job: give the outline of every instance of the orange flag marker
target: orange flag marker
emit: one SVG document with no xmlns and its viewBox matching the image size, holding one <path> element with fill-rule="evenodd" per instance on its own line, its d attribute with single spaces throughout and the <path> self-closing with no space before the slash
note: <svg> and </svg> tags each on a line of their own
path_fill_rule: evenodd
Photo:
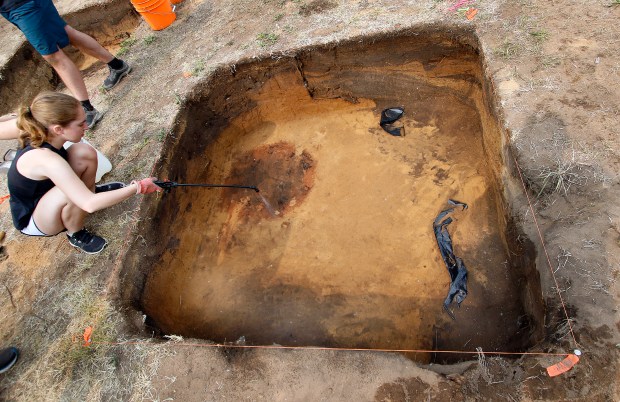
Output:
<svg viewBox="0 0 620 402">
<path fill-rule="evenodd" d="M 91 345 L 92 341 L 91 337 L 93 329 L 92 326 L 88 326 L 87 328 L 86 326 L 83 336 L 84 342 L 83 346 L 86 347 Z"/>
<path fill-rule="evenodd" d="M 469 8 L 465 14 L 466 18 L 469 20 L 473 20 L 477 13 L 478 13 L 478 9 L 474 8 Z"/>
<path fill-rule="evenodd" d="M 547 372 L 550 377 L 554 377 L 559 375 L 568 371 L 573 367 L 579 362 L 579 357 L 574 354 L 569 354 L 565 359 L 558 363 L 551 366 L 547 367 Z"/>
</svg>

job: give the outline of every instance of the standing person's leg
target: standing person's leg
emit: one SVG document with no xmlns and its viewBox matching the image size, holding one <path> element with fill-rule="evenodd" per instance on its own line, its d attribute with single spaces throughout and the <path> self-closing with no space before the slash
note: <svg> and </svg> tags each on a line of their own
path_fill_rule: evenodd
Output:
<svg viewBox="0 0 620 402">
<path fill-rule="evenodd" d="M 102 46 L 92 37 L 67 25 L 66 24 L 65 29 L 71 44 L 82 52 L 99 60 L 107 64 L 114 59 L 114 56 Z"/>
<path fill-rule="evenodd" d="M 60 49 L 53 53 L 42 56 L 54 69 L 76 99 L 77 99 L 81 102 L 88 101 L 89 99 L 88 93 L 80 71 L 70 58 L 66 54 L 63 50 Z"/>
<path fill-rule="evenodd" d="M 94 57 L 108 65 L 110 71 L 109 75 L 105 80 L 103 84 L 104 89 L 108 90 L 115 86 L 118 82 L 130 72 L 131 72 L 131 68 L 128 63 L 115 57 L 95 40 L 94 38 L 67 25 L 65 26 L 65 30 L 70 40 L 70 43 L 84 53 L 93 57 Z"/>
<path fill-rule="evenodd" d="M 7 13 L 3 13 L 4 17 L 22 31 L 30 43 L 56 71 L 71 92 L 82 104 L 86 112 L 88 127 L 92 128 L 103 116 L 90 103 L 87 90 L 80 71 L 76 66 L 61 49 L 70 44 L 70 39 L 65 29 L 66 23 L 60 16 L 51 0 L 32 0 Z"/>
</svg>

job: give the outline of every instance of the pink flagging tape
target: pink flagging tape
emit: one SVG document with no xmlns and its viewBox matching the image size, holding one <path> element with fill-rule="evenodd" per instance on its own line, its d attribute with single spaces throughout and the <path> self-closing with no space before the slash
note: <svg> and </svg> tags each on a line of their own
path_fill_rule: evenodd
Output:
<svg viewBox="0 0 620 402">
<path fill-rule="evenodd" d="M 476 0 L 459 0 L 459 1 L 449 8 L 448 7 L 448 11 L 453 12 L 460 8 L 460 7 L 470 4 L 468 3 L 472 3 Z"/>
<path fill-rule="evenodd" d="M 574 354 L 569 354 L 565 359 L 558 363 L 551 366 L 547 367 L 547 372 L 550 377 L 554 377 L 564 373 L 568 371 L 573 367 L 579 362 L 579 357 Z"/>
</svg>

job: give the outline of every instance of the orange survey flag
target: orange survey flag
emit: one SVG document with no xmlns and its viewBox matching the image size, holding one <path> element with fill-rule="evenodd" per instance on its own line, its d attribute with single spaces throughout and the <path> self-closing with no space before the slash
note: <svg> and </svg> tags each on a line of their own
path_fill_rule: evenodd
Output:
<svg viewBox="0 0 620 402">
<path fill-rule="evenodd" d="M 474 8 L 469 8 L 465 14 L 466 18 L 469 20 L 473 20 L 473 19 L 476 15 L 478 13 L 478 9 Z"/>
<path fill-rule="evenodd" d="M 84 342 L 83 346 L 89 346 L 92 342 L 91 337 L 93 329 L 92 326 L 89 326 L 85 328 L 84 334 L 83 336 Z"/>
<path fill-rule="evenodd" d="M 549 367 L 547 367 L 547 371 L 550 377 L 556 376 L 568 371 L 573 367 L 579 362 L 579 357 L 574 354 L 569 354 L 565 359 L 560 362 Z"/>
</svg>

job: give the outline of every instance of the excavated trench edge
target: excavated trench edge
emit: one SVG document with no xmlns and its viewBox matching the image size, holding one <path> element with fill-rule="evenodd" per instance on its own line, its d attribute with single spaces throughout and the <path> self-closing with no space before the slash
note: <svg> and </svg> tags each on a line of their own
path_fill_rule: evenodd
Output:
<svg viewBox="0 0 620 402">
<path fill-rule="evenodd" d="M 495 166 L 491 169 L 496 175 L 496 188 L 504 189 L 506 181 L 516 182 L 518 178 L 507 149 L 508 137 L 503 127 L 496 94 L 491 81 L 484 75 L 486 64 L 475 31 L 464 31 L 460 28 L 445 29 L 441 27 L 432 26 L 390 33 L 382 36 L 354 38 L 346 42 L 309 47 L 298 50 L 292 58 L 289 53 L 281 58 L 260 61 L 242 60 L 230 66 L 223 66 L 201 83 L 196 86 L 178 114 L 171 134 L 166 138 L 154 171 L 181 182 L 186 181 L 188 174 L 180 161 L 188 161 L 200 156 L 230 120 L 242 114 L 245 110 L 235 110 L 236 98 L 244 95 L 231 93 L 231 101 L 205 109 L 198 106 L 201 102 L 207 102 L 218 82 L 247 74 L 265 74 L 274 76 L 283 65 L 294 62 L 307 85 L 302 62 L 304 55 L 390 38 L 418 40 L 422 37 L 433 36 L 451 40 L 478 56 L 480 65 L 483 105 L 477 105 L 483 122 L 483 147 L 489 163 Z M 495 194 L 498 211 L 502 212 L 498 218 L 506 227 L 504 239 L 506 250 L 524 250 L 513 264 L 523 269 L 517 279 L 522 285 L 521 302 L 530 320 L 528 345 L 534 345 L 544 338 L 544 322 L 545 310 L 538 271 L 535 265 L 535 247 L 511 217 L 510 204 L 505 195 Z M 120 283 L 119 303 L 135 312 L 140 309 L 140 300 L 150 267 L 155 266 L 162 250 L 145 246 L 145 242 L 141 240 L 130 244 L 125 254 L 119 279 Z M 146 240 L 146 244 L 158 244 L 158 228 L 167 227 L 178 211 L 164 215 L 157 213 L 162 210 L 164 201 L 147 198 L 140 208 L 140 217 L 145 218 L 157 215 L 159 219 L 144 219 L 140 233 Z M 206 121 L 208 134 L 199 140 L 182 135 L 199 127 L 204 130 Z M 197 107 L 206 114 L 200 118 L 195 118 Z M 146 334 L 144 326 L 136 325 L 137 332 Z M 327 94 L 346 99 L 350 94 Z M 313 96 L 317 93 L 306 86 Z"/>
</svg>

